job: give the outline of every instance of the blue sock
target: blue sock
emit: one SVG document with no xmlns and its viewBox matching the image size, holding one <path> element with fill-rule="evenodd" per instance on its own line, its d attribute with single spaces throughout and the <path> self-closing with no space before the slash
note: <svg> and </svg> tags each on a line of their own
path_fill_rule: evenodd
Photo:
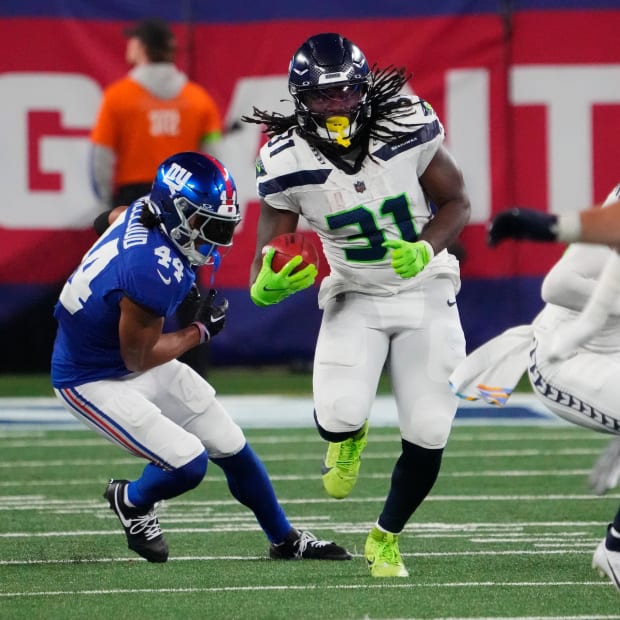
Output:
<svg viewBox="0 0 620 620">
<path fill-rule="evenodd" d="M 134 506 L 140 507 L 151 506 L 157 501 L 177 496 L 196 487 L 202 480 L 206 472 L 208 460 L 206 450 L 203 453 L 185 465 L 172 471 L 167 471 L 151 463 L 145 467 L 140 478 L 130 483 L 127 488 L 127 497 Z"/>
<path fill-rule="evenodd" d="M 259 524 L 271 543 L 277 544 L 283 541 L 292 528 L 283 510 L 279 504 L 264 465 L 253 451 L 247 442 L 243 449 L 233 456 L 210 459 L 224 471 L 231 493 L 239 502 L 252 510 Z"/>
</svg>

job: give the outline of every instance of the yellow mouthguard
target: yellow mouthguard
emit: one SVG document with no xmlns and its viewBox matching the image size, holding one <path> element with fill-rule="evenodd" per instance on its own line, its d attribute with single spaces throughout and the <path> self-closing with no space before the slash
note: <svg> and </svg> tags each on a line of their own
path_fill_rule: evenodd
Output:
<svg viewBox="0 0 620 620">
<path fill-rule="evenodd" d="M 340 146 L 349 147 L 351 143 L 351 140 L 345 136 L 344 131 L 349 128 L 349 118 L 342 116 L 333 116 L 326 119 L 325 123 L 327 131 L 336 133 L 336 141 Z"/>
</svg>

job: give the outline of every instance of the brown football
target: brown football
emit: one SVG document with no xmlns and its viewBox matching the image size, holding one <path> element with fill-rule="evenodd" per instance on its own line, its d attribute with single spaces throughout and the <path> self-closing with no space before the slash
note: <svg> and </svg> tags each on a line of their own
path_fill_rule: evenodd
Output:
<svg viewBox="0 0 620 620">
<path fill-rule="evenodd" d="M 303 261 L 292 273 L 299 271 L 309 264 L 314 264 L 318 270 L 319 260 L 319 254 L 313 243 L 303 234 L 298 232 L 281 234 L 272 239 L 263 249 L 263 255 L 269 247 L 273 247 L 276 251 L 272 260 L 271 267 L 274 272 L 279 272 L 289 260 L 298 255 L 302 255 Z"/>
</svg>

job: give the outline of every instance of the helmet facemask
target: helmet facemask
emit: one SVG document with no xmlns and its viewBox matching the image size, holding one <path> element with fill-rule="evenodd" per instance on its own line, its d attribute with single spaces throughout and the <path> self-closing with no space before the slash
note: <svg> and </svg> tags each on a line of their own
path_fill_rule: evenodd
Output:
<svg viewBox="0 0 620 620">
<path fill-rule="evenodd" d="M 369 115 L 367 100 L 368 90 L 368 83 L 364 82 L 346 82 L 333 85 L 302 90 L 295 95 L 295 99 L 298 121 L 303 131 L 313 134 L 322 140 L 337 145 L 346 149 L 350 147 L 352 138 L 361 130 Z"/>
<path fill-rule="evenodd" d="M 322 33 L 308 38 L 295 53 L 290 61 L 288 86 L 295 103 L 295 112 L 300 131 L 309 141 L 321 146 L 332 146 L 340 152 L 351 147 L 353 138 L 357 136 L 370 118 L 370 108 L 368 97 L 373 77 L 364 54 L 353 42 L 336 33 Z"/>
<path fill-rule="evenodd" d="M 201 266 L 215 263 L 219 261 L 219 247 L 231 247 L 234 230 L 241 218 L 235 203 L 228 204 L 224 202 L 217 208 L 207 205 L 196 205 L 184 197 L 176 197 L 172 201 L 179 217 L 179 224 L 169 231 L 170 237 L 175 244 L 193 265 Z"/>
<path fill-rule="evenodd" d="M 149 198 L 151 206 L 158 216 L 162 228 L 191 264 L 200 266 L 208 264 L 218 266 L 220 257 L 218 248 L 232 246 L 233 231 L 241 218 L 237 201 L 236 185 L 228 170 L 215 157 L 195 152 L 183 152 L 170 157 L 159 166 Z"/>
</svg>

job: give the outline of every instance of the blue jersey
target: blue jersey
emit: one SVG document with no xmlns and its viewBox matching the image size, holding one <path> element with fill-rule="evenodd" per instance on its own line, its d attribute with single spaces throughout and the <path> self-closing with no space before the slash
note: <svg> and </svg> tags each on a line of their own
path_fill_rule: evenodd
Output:
<svg viewBox="0 0 620 620">
<path fill-rule="evenodd" d="M 163 231 L 158 228 L 147 229 L 139 222 L 143 202 L 137 201 L 119 217 L 88 251 L 62 290 L 54 311 L 58 326 L 52 357 L 52 384 L 57 388 L 69 387 L 96 380 L 118 377 L 129 373 L 121 358 L 119 337 L 120 301 L 122 297 L 127 297 L 161 317 L 171 317 L 186 296 L 195 280 L 195 275 L 189 263 Z"/>
</svg>

